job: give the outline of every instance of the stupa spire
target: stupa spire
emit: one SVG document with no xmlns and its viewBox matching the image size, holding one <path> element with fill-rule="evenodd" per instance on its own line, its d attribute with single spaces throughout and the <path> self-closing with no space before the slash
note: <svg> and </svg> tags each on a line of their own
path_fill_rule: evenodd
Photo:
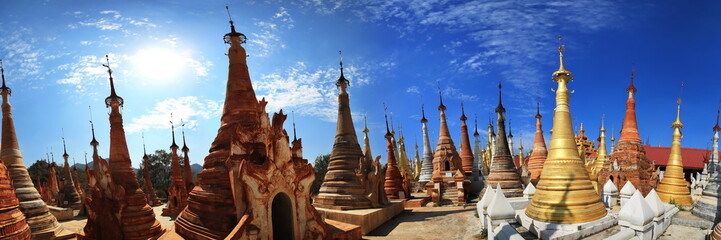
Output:
<svg viewBox="0 0 721 240">
<path fill-rule="evenodd" d="M 424 105 L 423 103 L 421 106 L 422 113 L 422 117 L 420 121 L 422 125 L 423 143 L 423 155 L 419 180 L 418 180 L 422 188 L 431 180 L 433 172 L 433 153 L 430 142 L 429 137 L 427 125 L 428 121 L 425 116 Z"/>
<path fill-rule="evenodd" d="M 608 157 L 606 145 L 606 138 L 605 131 L 606 133 L 605 124 L 605 113 L 602 117 L 601 127 L 599 131 L 600 133 L 598 143 L 599 141 L 596 157 L 592 171 L 594 180 L 597 180 L 596 177 L 598 173 L 603 167 Z M 600 187 L 600 182 L 599 185 Z"/>
<path fill-rule="evenodd" d="M 156 194 L 151 179 L 149 168 L 149 163 L 150 159 L 146 151 L 146 146 L 144 137 L 144 133 L 141 132 L 141 135 L 143 143 L 143 148 L 144 154 L 142 158 L 143 160 L 143 186 L 142 188 L 146 198 L 147 203 L 151 206 L 157 206 L 162 205 Z M 87 161 L 87 156 L 86 159 Z"/>
<path fill-rule="evenodd" d="M 544 139 L 541 120 L 542 116 L 540 113 L 540 102 L 537 102 L 537 114 L 535 115 L 536 123 L 535 128 L 536 126 L 533 149 L 528 161 L 528 168 L 531 173 L 530 177 L 532 184 L 537 184 L 540 178 L 542 170 L 548 154 L 546 144 Z"/>
<path fill-rule="evenodd" d="M 183 177 L 181 171 L 178 153 L 178 146 L 175 141 L 173 116 L 171 112 L 171 118 L 170 123 L 171 127 L 172 143 L 170 147 L 171 151 L 171 184 L 168 190 L 168 203 L 167 207 L 163 209 L 162 215 L 167 216 L 178 215 L 187 205 L 187 200 L 188 196 L 187 187 Z"/>
<path fill-rule="evenodd" d="M 360 163 L 360 159 L 364 156 L 359 144 L 352 118 L 352 114 L 350 106 L 349 95 L 346 89 L 350 83 L 341 72 L 340 76 L 335 85 L 340 88 L 338 96 L 338 108 L 336 133 L 328 167 L 328 171 L 325 176 L 318 195 L 315 200 L 314 205 L 317 207 L 333 209 L 362 209 L 371 207 L 371 202 L 364 195 L 365 189 L 356 174 L 356 170 Z M 342 71 L 342 57 L 340 63 Z"/>
<path fill-rule="evenodd" d="M 680 97 L 677 101 L 677 113 L 675 121 L 671 125 L 673 129 L 673 140 L 671 146 L 669 158 L 664 175 L 656 189 L 660 199 L 664 202 L 669 203 L 674 203 L 683 206 L 690 206 L 692 202 L 690 190 L 688 189 L 689 183 L 684 179 L 683 165 L 681 151 L 681 138 L 682 136 L 681 129 L 683 125 L 680 119 L 681 101 Z"/>
<path fill-rule="evenodd" d="M 191 192 L 195 185 L 193 179 L 193 175 L 190 163 L 189 156 L 188 151 L 189 153 L 189 149 L 186 144 L 185 132 L 184 131 L 185 123 L 181 118 L 181 130 L 183 141 L 183 148 L 182 146 L 181 150 L 183 153 L 183 158 L 184 166 L 183 164 L 184 181 L 186 185 L 187 192 Z"/>
<path fill-rule="evenodd" d="M 69 159 L 69 154 L 67 153 L 66 146 L 65 137 L 64 139 L 64 132 L 62 137 L 64 153 L 62 156 L 64 160 L 63 173 L 62 172 L 63 182 L 63 186 L 61 190 L 62 198 L 57 202 L 60 207 L 72 208 L 78 210 L 81 208 L 82 203 L 80 197 L 74 184 L 73 178 L 68 159 Z"/>
<path fill-rule="evenodd" d="M 621 135 L 618 142 L 625 141 L 629 141 L 634 142 L 641 143 L 641 141 L 638 129 L 636 118 L 635 105 L 636 103 L 634 97 L 637 90 L 634 85 L 634 81 L 635 69 L 632 69 L 630 77 L 630 82 L 629 86 L 626 90 L 628 93 L 628 98 L 626 104 L 626 111 L 621 132 Z"/>
<path fill-rule="evenodd" d="M 387 132 L 386 131 L 385 137 L 387 140 L 387 155 L 388 159 L 384 187 L 384 191 L 389 199 L 399 199 L 400 197 L 399 192 L 403 192 L 403 180 L 395 155 L 395 145 L 393 142 L 393 135 L 390 130 L 388 123 L 388 118 L 387 114 L 384 114 Z"/>
<path fill-rule="evenodd" d="M 0 74 L 2 77 L 3 84 L 0 88 L 0 95 L 2 95 L 2 137 L 0 147 L 0 158 L 7 168 L 15 193 L 19 201 L 20 211 L 26 216 L 33 216 L 26 219 L 31 231 L 33 239 L 53 239 L 60 234 L 63 228 L 54 216 L 49 213 L 46 203 L 41 199 L 38 191 L 35 187 L 24 164 L 17 137 L 14 122 L 12 115 L 12 107 L 9 101 L 11 90 L 5 83 L 4 69 L 0 60 Z"/>
<path fill-rule="evenodd" d="M 461 150 L 460 154 L 462 165 L 462 170 L 466 175 L 470 175 L 472 172 L 474 159 L 471 146 L 469 137 L 467 124 L 466 122 L 467 118 L 465 115 L 464 104 L 461 100 L 461 106 L 462 114 L 460 118 L 461 122 Z"/>
<path fill-rule="evenodd" d="M 369 134 L 369 130 L 367 127 L 367 117 L 368 116 L 364 115 L 364 127 L 363 131 L 364 135 L 364 147 L 363 154 L 366 158 L 367 162 L 368 161 L 372 160 L 373 155 L 372 154 L 370 145 L 369 141 L 369 137 L 368 132 Z"/>
<path fill-rule="evenodd" d="M 561 64 L 558 71 L 553 73 L 553 80 L 559 85 L 555 91 L 556 99 L 556 104 L 553 121 L 553 128 L 549 151 L 534 195 L 525 212 L 527 216 L 537 221 L 551 223 L 580 223 L 593 221 L 603 217 L 608 213 L 589 179 L 588 173 L 580 157 L 576 147 L 571 119 L 569 100 L 570 92 L 567 87 L 567 83 L 572 79 L 572 74 L 563 67 L 563 44 L 558 49 L 561 57 Z"/>
<path fill-rule="evenodd" d="M 497 114 L 497 133 L 494 156 L 493 156 L 489 174 L 487 178 L 486 186 L 491 186 L 500 185 L 503 192 L 506 197 L 519 197 L 523 195 L 523 188 L 521 179 L 518 173 L 510 151 L 506 133 L 504 112 L 505 114 L 505 109 L 502 105 L 502 86 L 499 80 L 498 90 L 499 88 L 499 103 L 495 110 Z"/>
</svg>

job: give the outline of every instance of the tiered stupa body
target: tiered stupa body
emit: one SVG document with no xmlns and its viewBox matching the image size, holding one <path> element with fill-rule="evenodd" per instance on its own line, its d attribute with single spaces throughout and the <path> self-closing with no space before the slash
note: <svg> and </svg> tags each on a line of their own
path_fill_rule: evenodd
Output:
<svg viewBox="0 0 721 240">
<path fill-rule="evenodd" d="M 528 162 L 528 168 L 531 174 L 530 176 L 530 180 L 534 185 L 537 184 L 540 178 L 543 167 L 548 154 L 546 144 L 544 139 L 541 120 L 542 116 L 540 113 L 540 103 L 537 103 L 537 114 L 535 115 L 536 121 L 536 129 L 533 148 L 530 156 Z"/>
<path fill-rule="evenodd" d="M 16 197 L 15 190 L 12 186 L 7 170 L 4 164 L 0 160 L 0 239 L 15 240 L 27 240 L 31 239 L 31 235 L 30 228 L 26 221 L 25 215 L 20 210 L 18 197 Z"/>
<path fill-rule="evenodd" d="M 345 88 L 349 85 L 349 81 L 344 77 L 341 61 L 341 75 L 336 84 L 340 89 L 338 97 L 338 116 L 335 140 L 328 165 L 328 169 L 318 195 L 315 199 L 314 204 L 316 207 L 345 210 L 350 209 L 362 209 L 370 207 L 370 201 L 364 197 L 365 189 L 360 180 L 356 175 L 356 171 L 359 167 L 360 161 L 364 156 L 361 150 L 355 130 L 350 109 L 349 96 Z M 366 163 L 370 163 L 371 159 L 366 159 Z"/>
<path fill-rule="evenodd" d="M 47 205 L 41 198 L 30 177 L 23 161 L 18 142 L 13 120 L 9 98 L 12 90 L 5 85 L 4 69 L 0 66 L 0 72 L 2 72 L 2 87 L 0 87 L 0 94 L 3 100 L 2 107 L 2 143 L 0 149 L 0 158 L 7 168 L 16 195 L 19 201 L 20 210 L 25 216 L 26 221 L 30 227 L 33 239 L 52 239 L 64 229 L 58 222 L 56 218 L 50 214 Z"/>
<path fill-rule="evenodd" d="M 620 137 L 617 144 L 613 148 L 613 152 L 610 157 L 605 163 L 603 169 L 598 172 L 598 183 L 605 182 L 610 179 L 615 183 L 618 189 L 622 188 L 626 181 L 631 181 L 635 187 L 645 196 L 651 189 L 656 187 L 658 177 L 655 172 L 654 164 L 646 157 L 645 151 L 639 135 L 635 110 L 635 101 L 634 97 L 637 90 L 633 84 L 634 80 L 634 74 L 632 71 L 630 84 L 627 89 L 628 97 L 626 104 L 626 113 L 624 119 Z"/>
<path fill-rule="evenodd" d="M 591 179 L 597 192 L 601 193 L 600 188 L 601 190 L 602 183 L 598 181 L 598 173 L 603 167 L 608 158 L 607 150 L 606 146 L 605 123 L 605 119 L 602 118 L 601 126 L 599 132 L 600 132 L 599 141 L 598 147 L 596 151 L 596 155 L 595 159 L 591 168 Z"/>
<path fill-rule="evenodd" d="M 387 165 L 385 176 L 384 189 L 385 194 L 387 195 L 389 199 L 400 199 L 403 197 L 407 197 L 408 193 L 404 191 L 403 180 L 404 182 L 403 176 L 400 171 L 395 155 L 396 155 L 395 146 L 393 142 L 393 136 L 391 132 L 388 127 L 388 122 L 386 118 L 386 124 L 387 132 L 385 136 L 388 142 L 387 145 L 387 152 L 388 156 Z"/>
<path fill-rule="evenodd" d="M 61 207 L 70 208 L 78 210 L 82 207 L 82 203 L 74 183 L 72 174 L 70 169 L 68 160 L 69 156 L 65 148 L 65 142 L 63 137 L 64 148 L 64 152 L 63 156 L 64 160 L 63 175 L 63 186 L 59 194 L 59 198 L 58 205 Z"/>
<path fill-rule="evenodd" d="M 681 153 L 681 128 L 683 128 L 683 124 L 680 120 L 680 109 L 681 99 L 678 100 L 677 115 L 675 120 L 672 124 L 673 130 L 673 140 L 671 146 L 669 158 L 664 175 L 656 189 L 657 192 L 661 201 L 682 206 L 690 206 L 692 203 L 691 194 L 689 188 L 688 188 L 690 184 L 684 179 L 683 165 Z"/>
<path fill-rule="evenodd" d="M 474 158 L 470 143 L 470 138 L 468 132 L 468 127 L 466 122 L 467 118 L 465 115 L 464 107 L 461 103 L 462 114 L 460 118 L 461 122 L 461 149 L 460 155 L 462 167 L 463 172 L 468 176 L 469 176 L 473 173 Z"/>
<path fill-rule="evenodd" d="M 454 143 L 450 135 L 449 129 L 447 124 L 445 112 L 446 108 L 443 104 L 441 95 L 438 109 L 440 113 L 440 118 L 439 137 L 437 142 L 437 146 L 433 160 L 433 172 L 431 181 L 426 184 L 426 188 L 429 196 L 437 203 L 446 204 L 450 203 L 457 204 L 465 203 L 465 198 L 470 182 L 464 182 L 465 176 L 462 171 L 462 162 L 460 156 L 457 151 Z M 457 180 L 460 176 L 463 189 L 458 189 L 459 185 Z"/>
<path fill-rule="evenodd" d="M 497 114 L 497 131 L 496 148 L 490 169 L 490 172 L 487 178 L 486 187 L 500 186 L 503 192 L 506 197 L 519 197 L 523 196 L 523 190 L 524 190 L 520 176 L 517 171 L 507 142 L 505 131 L 505 116 L 504 118 L 505 109 L 502 104 L 501 91 L 501 86 L 499 82 L 499 103 L 495 110 Z"/>
<path fill-rule="evenodd" d="M 231 32 L 225 35 L 226 43 L 230 44 L 228 56 L 230 62 L 224 107 L 219 131 L 210 149 L 210 153 L 204 160 L 203 170 L 198 174 L 196 185 L 190 194 L 187 208 L 181 212 L 175 223 L 176 232 L 186 239 L 293 239 L 320 239 L 328 236 L 328 230 L 320 216 L 312 206 L 310 195 L 310 186 L 315 179 L 313 168 L 302 156 L 300 146 L 295 145 L 291 148 L 288 136 L 282 126 L 287 116 L 281 112 L 270 118 L 265 110 L 266 100 L 257 100 L 251 83 L 246 60 L 246 51 L 241 45 L 246 39 L 243 34 L 236 32 L 231 21 Z"/>
<path fill-rule="evenodd" d="M 525 211 L 526 215 L 535 220 L 548 223 L 581 223 L 593 221 L 606 216 L 607 212 L 599 196 L 595 191 L 582 161 L 575 146 L 574 135 L 571 120 L 569 101 L 570 93 L 566 84 L 573 79 L 572 73 L 565 69 L 563 62 L 563 46 L 559 47 L 560 67 L 553 75 L 554 81 L 558 83 L 558 87 L 555 91 L 556 97 L 556 106 L 553 121 L 553 128 L 548 157 L 545 161 L 540 180 L 536 186 L 536 191 Z"/>
<path fill-rule="evenodd" d="M 195 186 L 190 162 L 188 152 L 189 154 L 189 149 L 186 144 L 185 134 L 184 133 L 184 128 L 182 131 L 183 143 L 183 148 L 182 146 L 181 150 L 183 153 L 183 160 L 184 164 L 183 167 L 184 169 L 183 174 L 183 178 L 186 185 L 186 192 L 189 193 L 194 187 Z"/>
<path fill-rule="evenodd" d="M 150 175 L 148 161 L 149 163 L 149 157 L 145 150 L 145 143 L 144 145 L 143 166 L 143 178 L 144 176 L 143 192 L 145 193 L 147 201 L 150 206 L 157 206 L 161 205 L 161 203 L 157 196 L 151 180 L 151 176 Z"/>
<path fill-rule="evenodd" d="M 155 217 L 153 210 L 147 203 L 144 192 L 141 189 L 136 177 L 129 154 L 123 124 L 123 119 L 119 108 L 123 105 L 124 100 L 116 94 L 112 72 L 109 63 L 105 65 L 108 69 L 111 92 L 110 96 L 105 99 L 106 107 L 110 108 L 109 120 L 110 124 L 109 169 L 109 173 L 115 189 L 103 190 L 112 194 L 109 201 L 114 203 L 114 206 L 104 206 L 113 210 L 112 214 L 118 217 L 120 225 L 114 227 L 119 229 L 121 239 L 146 239 L 158 237 L 165 231 Z M 103 206 L 96 205 L 94 211 L 101 212 L 97 208 L 103 208 Z M 101 228 L 99 230 L 104 232 L 109 229 Z"/>
<path fill-rule="evenodd" d="M 422 117 L 420 121 L 422 125 L 423 143 L 423 155 L 421 167 L 421 171 L 419 181 L 420 186 L 423 186 L 431 180 L 433 173 L 434 168 L 433 163 L 433 154 L 431 146 L 429 139 L 427 124 L 428 120 L 425 117 L 425 112 L 422 106 Z"/>
<path fill-rule="evenodd" d="M 721 219 L 721 208 L 718 207 L 721 205 L 721 170 L 718 165 L 719 159 L 718 145 L 719 141 L 719 133 L 721 129 L 719 125 L 719 115 L 721 115 L 721 109 L 717 113 L 716 125 L 712 128 L 713 132 L 713 137 L 712 150 L 709 159 L 708 167 L 709 171 L 708 184 L 704 187 L 701 198 L 695 203 L 692 212 L 695 215 L 713 222 L 719 222 Z M 721 228 L 718 224 L 715 229 L 721 230 Z"/>
<path fill-rule="evenodd" d="M 183 178 L 181 171 L 178 153 L 178 146 L 175 141 L 174 128 L 171 120 L 172 138 L 172 143 L 170 147 L 171 151 L 171 184 L 168 190 L 168 200 L 167 207 L 162 210 L 162 215 L 167 216 L 173 216 L 179 214 L 187 205 L 187 200 L 188 196 L 187 187 Z"/>
</svg>

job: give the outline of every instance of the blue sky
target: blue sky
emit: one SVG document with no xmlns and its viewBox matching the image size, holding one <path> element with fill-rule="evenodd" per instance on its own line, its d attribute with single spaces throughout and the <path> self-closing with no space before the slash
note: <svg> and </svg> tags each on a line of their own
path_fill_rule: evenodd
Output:
<svg viewBox="0 0 721 240">
<path fill-rule="evenodd" d="M 636 67 L 637 107 L 640 135 L 654 145 L 670 146 L 676 98 L 682 95 L 683 147 L 708 148 L 721 93 L 721 76 L 717 70 L 721 61 L 721 31 L 716 24 L 721 20 L 721 2 L 701 1 L 690 4 L 671 1 L 635 1 L 631 4 L 613 1 L 376 1 L 326 1 L 322 0 L 260 1 L 193 1 L 170 3 L 163 1 L 104 1 L 100 2 L 66 1 L 5 1 L 0 12 L 0 57 L 4 62 L 6 78 L 13 91 L 11 99 L 20 144 L 27 166 L 52 150 L 58 162 L 62 153 L 61 128 L 65 132 L 69 154 L 81 163 L 85 152 L 90 152 L 89 104 L 92 110 L 102 156 L 107 156 L 109 125 L 103 100 L 109 93 L 107 75 L 103 70 L 104 55 L 110 54 L 118 94 L 126 100 L 123 112 L 130 154 L 137 167 L 142 155 L 141 132 L 145 135 L 148 151 L 170 147 L 170 112 L 178 123 L 184 118 L 191 162 L 201 164 L 218 129 L 227 71 L 226 47 L 221 37 L 230 30 L 224 6 L 229 5 L 237 30 L 247 35 L 248 64 L 256 93 L 269 101 L 268 111 L 295 112 L 298 136 L 304 139 L 304 156 L 312 161 L 319 154 L 330 152 L 334 136 L 337 94 L 338 50 L 342 50 L 347 77 L 350 81 L 351 107 L 360 134 L 363 113 L 368 116 L 373 153 L 385 155 L 383 103 L 387 104 L 397 128 L 402 126 L 409 152 L 415 139 L 421 140 L 420 105 L 425 103 L 432 142 L 438 137 L 437 82 L 443 90 L 453 138 L 460 143 L 460 100 L 465 100 L 468 118 L 478 117 L 482 136 L 497 100 L 497 80 L 504 81 L 504 103 L 517 145 L 521 136 L 527 151 L 532 145 L 536 99 L 540 99 L 547 140 L 552 123 L 553 96 L 551 74 L 558 66 L 556 35 L 564 35 L 566 66 L 575 76 L 571 105 L 575 129 L 583 122 L 590 138 L 596 138 L 601 116 L 605 112 L 607 129 L 621 130 L 630 71 Z M 285 127 L 291 132 L 291 116 Z"/>
</svg>

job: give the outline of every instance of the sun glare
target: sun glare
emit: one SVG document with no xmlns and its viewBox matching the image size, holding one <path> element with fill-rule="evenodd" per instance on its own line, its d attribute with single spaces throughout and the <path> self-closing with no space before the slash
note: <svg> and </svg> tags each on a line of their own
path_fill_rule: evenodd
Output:
<svg viewBox="0 0 721 240">
<path fill-rule="evenodd" d="M 183 63 L 183 58 L 175 52 L 164 48 L 149 48 L 140 50 L 134 55 L 132 60 L 139 75 L 148 80 L 160 80 L 165 81 L 170 80 L 177 76 L 182 69 Z"/>
</svg>

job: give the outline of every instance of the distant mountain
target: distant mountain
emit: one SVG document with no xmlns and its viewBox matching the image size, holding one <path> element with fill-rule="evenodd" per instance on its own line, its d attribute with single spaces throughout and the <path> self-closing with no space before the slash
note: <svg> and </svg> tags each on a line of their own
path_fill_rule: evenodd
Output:
<svg viewBox="0 0 721 240">
<path fill-rule="evenodd" d="M 196 177 L 197 179 L 197 174 L 201 172 L 203 168 L 202 169 L 202 165 L 198 164 L 191 164 L 191 170 L 193 173 L 194 180 Z"/>
</svg>

